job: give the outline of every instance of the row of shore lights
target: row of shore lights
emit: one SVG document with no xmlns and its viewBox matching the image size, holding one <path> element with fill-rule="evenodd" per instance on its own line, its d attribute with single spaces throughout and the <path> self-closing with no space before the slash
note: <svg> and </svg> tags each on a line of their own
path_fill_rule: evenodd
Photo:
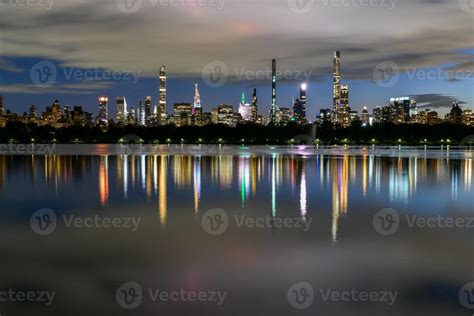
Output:
<svg viewBox="0 0 474 316">
<path fill-rule="evenodd" d="M 444 144 L 444 143 L 448 144 L 452 143 L 450 139 L 441 139 L 441 143 Z M 342 144 L 347 144 L 351 141 L 347 138 L 342 140 Z M 219 144 L 225 143 L 223 139 L 219 137 L 218 142 Z M 427 144 L 430 142 L 426 139 L 420 141 L 423 144 Z M 76 138 L 76 139 L 72 142 L 77 144 L 81 142 L 80 140 Z M 169 138 L 167 138 L 166 141 L 167 144 L 171 144 L 172 140 Z M 318 139 L 316 139 L 314 144 L 319 144 L 322 142 Z M 293 144 L 295 143 L 295 139 L 291 139 L 288 143 Z M 372 138 L 371 143 L 375 144 L 378 140 Z M 33 138 L 30 139 L 31 143 L 33 144 L 37 141 Z M 119 143 L 125 143 L 125 140 L 123 138 L 119 140 Z M 11 144 L 16 142 L 14 139 L 10 139 L 9 142 Z M 199 137 L 198 142 L 199 143 L 203 143 L 203 139 Z M 403 141 L 402 139 L 398 139 L 397 143 L 401 144 Z M 186 141 L 182 137 L 180 140 L 182 144 Z M 51 143 L 57 143 L 57 139 L 53 139 Z M 139 140 L 140 144 L 146 142 L 142 139 Z M 157 139 L 156 141 L 155 139 L 154 144 L 158 144 L 160 143 Z M 241 143 L 245 143 L 245 139 L 241 139 Z"/>
</svg>

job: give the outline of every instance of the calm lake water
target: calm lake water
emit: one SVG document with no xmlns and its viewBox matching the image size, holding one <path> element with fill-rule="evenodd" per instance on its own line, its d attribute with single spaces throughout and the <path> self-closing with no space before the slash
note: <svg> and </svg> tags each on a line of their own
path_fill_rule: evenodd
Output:
<svg viewBox="0 0 474 316">
<path fill-rule="evenodd" d="M 473 231 L 474 227 L 473 161 L 471 152 L 449 153 L 438 151 L 425 155 L 408 151 L 388 155 L 362 151 L 356 155 L 330 153 L 325 155 L 287 150 L 268 150 L 207 156 L 139 154 L 120 155 L 104 152 L 99 145 L 78 155 L 34 155 L 0 156 L 0 194 L 2 203 L 0 251 L 3 255 L 0 282 L 0 315 L 7 315 L 229 315 L 459 315 L 472 315 L 474 296 L 469 283 L 474 281 Z"/>
</svg>

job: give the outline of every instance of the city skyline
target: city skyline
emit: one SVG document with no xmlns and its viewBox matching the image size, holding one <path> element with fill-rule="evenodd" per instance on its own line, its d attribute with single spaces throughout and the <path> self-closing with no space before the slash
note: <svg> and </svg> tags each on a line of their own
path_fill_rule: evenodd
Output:
<svg viewBox="0 0 474 316">
<path fill-rule="evenodd" d="M 48 10 L 41 8 L 23 8 L 18 19 L 5 13 L 2 46 L 0 93 L 5 96 L 7 107 L 19 113 L 33 104 L 40 108 L 50 105 L 52 100 L 59 99 L 62 104 L 80 105 L 90 112 L 94 109 L 98 95 L 126 96 L 129 105 L 137 105 L 137 101 L 151 95 L 156 102 L 156 70 L 159 65 L 167 65 L 168 106 L 180 102 L 193 102 L 189 98 L 189 87 L 198 82 L 204 112 L 220 104 L 231 104 L 237 107 L 242 90 L 249 96 L 256 87 L 259 91 L 259 114 L 267 114 L 272 104 L 270 80 L 271 66 L 268 61 L 275 57 L 279 70 L 289 75 L 278 80 L 277 106 L 292 108 L 292 98 L 298 96 L 300 83 L 308 83 L 307 108 L 309 118 L 314 118 L 321 108 L 331 108 L 333 103 L 331 55 L 335 49 L 344 53 L 341 68 L 344 83 L 351 87 L 351 107 L 360 112 L 364 106 L 372 107 L 386 105 L 392 96 L 409 96 L 443 114 L 447 112 L 453 101 L 473 108 L 472 71 L 473 42 L 469 35 L 472 31 L 471 15 L 462 8 L 457 1 L 413 1 L 409 4 L 396 2 L 393 8 L 380 6 L 376 8 L 349 6 L 341 7 L 331 2 L 325 5 L 315 4 L 306 12 L 300 12 L 291 6 L 292 1 L 271 4 L 265 1 L 251 4 L 228 0 L 222 7 L 196 5 L 154 6 L 146 0 L 136 12 L 123 12 L 114 0 L 101 4 L 85 1 L 80 4 L 56 3 Z M 31 72 L 39 62 L 51 62 L 57 70 L 57 78 L 50 87 L 42 87 L 32 83 Z M 208 86 L 201 74 L 213 63 L 223 63 L 228 71 L 228 79 L 222 87 Z M 380 64 L 399 68 L 400 74 L 397 83 L 390 87 L 381 86 L 374 82 L 374 72 Z M 123 76 L 116 80 L 104 80 L 104 74 L 92 75 L 91 80 L 83 80 L 88 71 L 109 70 Z M 263 16 L 251 12 L 254 6 L 269 13 Z M 90 36 L 88 29 L 89 24 L 94 26 L 97 33 L 95 39 Z M 368 23 L 353 22 L 349 17 L 355 14 Z M 449 29 L 433 24 L 436 20 L 443 20 Z M 125 80 L 127 70 L 139 75 Z M 278 17 L 283 17 L 289 22 L 278 26 Z M 30 26 L 35 22 L 43 26 L 40 31 Z M 143 43 L 134 35 L 138 31 L 143 34 Z M 186 21 L 183 25 L 170 22 L 176 19 Z M 7 13 L 16 8 L 7 6 L 2 11 Z M 170 38 L 175 31 L 184 36 Z M 58 22 L 44 24 L 45 19 Z M 222 27 L 215 31 L 216 23 Z M 143 45 L 147 49 L 134 49 Z M 97 45 L 97 38 L 104 45 Z M 117 28 L 123 31 L 116 35 Z M 410 23 L 400 23 L 401 19 Z M 345 21 L 341 24 L 333 21 Z"/>
</svg>

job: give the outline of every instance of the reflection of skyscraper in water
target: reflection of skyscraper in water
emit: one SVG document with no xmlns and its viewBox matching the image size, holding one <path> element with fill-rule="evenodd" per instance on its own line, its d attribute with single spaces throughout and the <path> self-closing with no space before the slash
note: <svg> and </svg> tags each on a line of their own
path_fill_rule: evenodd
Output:
<svg viewBox="0 0 474 316">
<path fill-rule="evenodd" d="M 196 214 L 199 210 L 199 204 L 201 197 L 201 157 L 195 157 L 194 160 L 193 176 L 194 182 L 194 207 Z"/>
<path fill-rule="evenodd" d="M 159 188 L 159 210 L 160 222 L 163 226 L 166 224 L 167 212 L 167 157 L 165 156 L 161 156 L 160 165 Z"/>
<path fill-rule="evenodd" d="M 212 177 L 214 183 L 218 180 L 221 190 L 228 189 L 232 187 L 233 172 L 233 157 L 227 156 L 219 156 L 217 157 L 212 157 L 211 167 L 212 173 Z"/>
<path fill-rule="evenodd" d="M 472 164 L 472 159 L 465 159 L 464 162 L 464 178 L 465 184 L 464 184 L 466 193 L 471 191 L 472 179 L 473 175 Z"/>
<path fill-rule="evenodd" d="M 331 228 L 333 242 L 337 242 L 337 238 L 338 230 L 339 220 L 342 215 L 347 213 L 348 197 L 348 181 L 349 177 L 348 173 L 349 165 L 348 155 L 343 157 L 335 157 L 331 159 L 331 173 L 333 178 L 332 181 L 332 230 Z"/>
<path fill-rule="evenodd" d="M 174 168 L 173 172 L 174 180 L 175 184 L 178 189 L 183 189 L 188 187 L 191 185 L 192 173 L 192 161 L 190 156 L 173 156 L 173 164 Z"/>
<path fill-rule="evenodd" d="M 303 161 L 302 171 L 300 187 L 300 208 L 301 216 L 304 220 L 306 219 L 307 207 L 307 203 L 306 178 L 306 174 L 305 161 Z"/>
<path fill-rule="evenodd" d="M 272 217 L 275 218 L 277 210 L 276 205 L 276 200 L 277 180 L 276 169 L 277 171 L 276 164 L 276 155 L 272 155 L 271 168 L 271 193 L 272 213 Z"/>
<path fill-rule="evenodd" d="M 123 171 L 123 188 L 124 198 L 127 199 L 128 195 L 128 170 L 129 166 L 128 161 L 128 157 L 126 156 L 118 156 L 122 159 Z"/>
<path fill-rule="evenodd" d="M 109 193 L 108 180 L 108 156 L 100 156 L 99 173 L 99 191 L 100 199 L 102 206 L 106 206 L 108 202 Z"/>
<path fill-rule="evenodd" d="M 152 197 L 152 156 L 146 156 L 146 192 L 147 198 L 149 201 Z"/>
<path fill-rule="evenodd" d="M 389 199 L 393 202 L 397 202 L 408 203 L 409 189 L 409 179 L 408 175 L 404 171 L 404 158 L 400 157 L 395 161 L 396 165 L 389 165 L 389 182 L 388 180 L 389 188 Z"/>
</svg>

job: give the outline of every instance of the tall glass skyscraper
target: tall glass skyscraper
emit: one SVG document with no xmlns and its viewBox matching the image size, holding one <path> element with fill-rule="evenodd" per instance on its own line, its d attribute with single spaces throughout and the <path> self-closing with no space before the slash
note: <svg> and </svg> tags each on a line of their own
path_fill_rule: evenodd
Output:
<svg viewBox="0 0 474 316">
<path fill-rule="evenodd" d="M 160 68 L 159 73 L 159 101 L 157 115 L 158 124 L 160 125 L 164 125 L 166 124 L 167 116 L 167 84 L 166 69 L 164 65 L 163 64 Z"/>
<path fill-rule="evenodd" d="M 270 123 L 275 124 L 276 124 L 276 114 L 277 110 L 276 97 L 276 61 L 274 58 L 272 61 L 272 101 L 270 117 Z"/>
<path fill-rule="evenodd" d="M 108 119 L 108 97 L 104 96 L 100 96 L 98 102 L 99 100 L 99 104 L 98 119 L 99 123 L 107 123 Z"/>
<path fill-rule="evenodd" d="M 116 122 L 123 125 L 126 123 L 127 113 L 127 107 L 126 98 L 123 96 L 118 96 L 116 99 Z"/>
<path fill-rule="evenodd" d="M 336 123 L 338 122 L 338 109 L 340 105 L 341 93 L 341 74 L 340 70 L 341 66 L 341 58 L 340 51 L 335 51 L 334 53 L 333 66 L 333 122 Z"/>
<path fill-rule="evenodd" d="M 257 121 L 258 111 L 258 104 L 257 91 L 254 87 L 252 98 L 252 116 L 251 121 L 255 123 Z"/>
<path fill-rule="evenodd" d="M 300 94 L 299 99 L 298 99 L 294 102 L 294 106 L 293 110 L 295 118 L 298 123 L 302 124 L 306 123 L 306 95 L 307 85 L 308 84 L 304 83 L 300 85 Z"/>
</svg>

